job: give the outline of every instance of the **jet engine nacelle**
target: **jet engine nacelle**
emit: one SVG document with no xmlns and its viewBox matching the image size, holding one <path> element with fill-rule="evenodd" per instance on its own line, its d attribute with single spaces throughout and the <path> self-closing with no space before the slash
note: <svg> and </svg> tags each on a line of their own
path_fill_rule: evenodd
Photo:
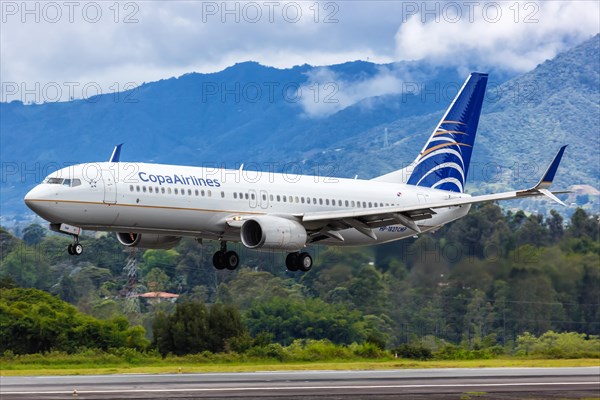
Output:
<svg viewBox="0 0 600 400">
<path fill-rule="evenodd" d="M 145 234 L 131 233 L 117 232 L 117 239 L 122 245 L 130 247 L 137 247 L 151 249 L 169 249 L 177 245 L 180 241 L 182 237 L 151 234 Z"/>
<path fill-rule="evenodd" d="M 248 248 L 253 249 L 279 250 L 294 251 L 300 250 L 306 245 L 307 235 L 305 228 L 298 222 L 284 218 L 273 216 L 259 216 L 250 218 L 243 223 L 240 234 L 242 243 Z"/>
</svg>

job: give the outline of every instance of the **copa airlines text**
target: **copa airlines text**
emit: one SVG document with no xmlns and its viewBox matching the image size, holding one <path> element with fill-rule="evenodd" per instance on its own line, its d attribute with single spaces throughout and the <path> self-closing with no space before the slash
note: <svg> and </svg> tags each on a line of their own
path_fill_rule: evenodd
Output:
<svg viewBox="0 0 600 400">
<path fill-rule="evenodd" d="M 169 248 L 175 246 L 183 236 L 220 241 L 220 249 L 213 255 L 213 265 L 219 269 L 235 269 L 239 263 L 238 253 L 227 248 L 227 242 L 240 242 L 249 249 L 289 252 L 285 263 L 289 270 L 309 271 L 314 263 L 306 248 L 313 244 L 342 246 L 369 245 L 394 241 L 432 230 L 466 215 L 471 205 L 479 202 L 519 198 L 542 195 L 564 205 L 548 188 L 553 180 L 566 146 L 560 149 L 537 184 L 529 189 L 471 197 L 464 190 L 488 76 L 481 73 L 472 73 L 468 78 L 418 155 L 408 167 L 368 180 L 338 178 L 321 180 L 303 174 L 290 179 L 288 174 L 257 174 L 256 179 L 239 179 L 244 170 L 232 170 L 183 166 L 120 162 L 121 145 L 116 146 L 108 162 L 75 165 L 52 173 L 25 196 L 25 203 L 36 213 L 50 222 L 50 229 L 71 235 L 74 241 L 68 248 L 69 254 L 78 255 L 84 251 L 79 239 L 81 229 L 116 232 L 118 240 L 125 246 L 149 248 Z"/>
</svg>

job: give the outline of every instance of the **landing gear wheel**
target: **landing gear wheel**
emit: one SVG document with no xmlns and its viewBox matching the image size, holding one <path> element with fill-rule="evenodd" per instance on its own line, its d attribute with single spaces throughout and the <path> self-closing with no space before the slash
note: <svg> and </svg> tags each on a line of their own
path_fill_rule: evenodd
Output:
<svg viewBox="0 0 600 400">
<path fill-rule="evenodd" d="M 76 243 L 72 245 L 72 248 L 73 254 L 78 256 L 82 254 L 83 252 L 83 247 L 80 243 Z"/>
<path fill-rule="evenodd" d="M 225 267 L 229 270 L 235 270 L 238 266 L 239 262 L 239 258 L 238 254 L 234 251 L 227 251 L 224 255 L 223 259 Z"/>
<path fill-rule="evenodd" d="M 74 255 L 78 256 L 82 254 L 83 252 L 83 246 L 78 242 L 70 244 L 69 243 L 67 250 L 70 255 Z"/>
<path fill-rule="evenodd" d="M 310 271 L 312 268 L 313 262 L 312 258 L 309 253 L 305 252 L 302 252 L 297 256 L 296 261 L 299 270 L 306 272 Z"/>
<path fill-rule="evenodd" d="M 218 251 L 214 253 L 213 258 L 213 265 L 217 270 L 221 270 L 225 268 L 225 253 L 222 251 Z"/>
<path fill-rule="evenodd" d="M 238 254 L 234 251 L 227 251 L 226 241 L 222 241 L 220 244 L 220 250 L 214 253 L 213 258 L 213 264 L 216 269 L 221 270 L 226 268 L 229 270 L 234 270 L 238 267 L 239 263 L 239 258 Z"/>
<path fill-rule="evenodd" d="M 298 270 L 298 265 L 297 260 L 299 253 L 295 252 L 297 253 L 289 253 L 286 258 L 286 266 L 289 271 L 294 272 Z"/>
</svg>

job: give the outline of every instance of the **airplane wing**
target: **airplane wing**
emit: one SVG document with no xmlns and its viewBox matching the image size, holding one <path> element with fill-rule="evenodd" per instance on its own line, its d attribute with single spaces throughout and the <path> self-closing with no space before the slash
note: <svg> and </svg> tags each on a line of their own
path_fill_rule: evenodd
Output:
<svg viewBox="0 0 600 400">
<path fill-rule="evenodd" d="M 307 213 L 298 216 L 302 224 L 320 222 L 324 227 L 312 237 L 316 239 L 319 235 L 343 241 L 345 239 L 336 231 L 344 229 L 354 228 L 368 237 L 377 238 L 371 229 L 394 224 L 401 224 L 419 234 L 421 231 L 416 221 L 430 218 L 436 213 L 436 209 L 451 207 L 456 207 L 490 201 L 513 199 L 543 195 L 564 206 L 567 206 L 554 195 L 565 192 L 552 193 L 548 189 L 554 178 L 566 146 L 562 146 L 538 183 L 530 189 L 477 196 L 467 196 L 459 197 L 452 193 L 448 194 L 448 199 L 425 204 L 402 205 L 402 206 L 352 210 L 330 211 Z"/>
</svg>

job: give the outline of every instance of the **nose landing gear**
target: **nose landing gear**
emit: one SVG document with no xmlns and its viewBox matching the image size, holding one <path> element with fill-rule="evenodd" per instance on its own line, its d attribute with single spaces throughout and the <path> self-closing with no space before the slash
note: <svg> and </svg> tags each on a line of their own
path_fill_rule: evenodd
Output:
<svg viewBox="0 0 600 400">
<path fill-rule="evenodd" d="M 213 258 L 213 265 L 216 269 L 221 270 L 226 269 L 230 270 L 234 270 L 238 267 L 239 263 L 239 258 L 238 254 L 234 251 L 228 251 L 227 248 L 226 241 L 222 241 L 220 250 L 214 253 Z"/>
<path fill-rule="evenodd" d="M 75 242 L 69 245 L 67 249 L 67 250 L 70 255 L 74 255 L 78 256 L 82 254 L 83 252 L 83 246 L 79 243 L 79 239 L 77 235 L 75 238 Z"/>
<path fill-rule="evenodd" d="M 63 223 L 50 223 L 49 227 L 52 231 L 61 233 L 69 235 L 73 237 L 74 242 L 67 247 L 67 250 L 70 255 L 74 255 L 78 256 L 83 253 L 83 246 L 79 242 L 79 236 L 81 232 L 81 228 Z"/>
</svg>

